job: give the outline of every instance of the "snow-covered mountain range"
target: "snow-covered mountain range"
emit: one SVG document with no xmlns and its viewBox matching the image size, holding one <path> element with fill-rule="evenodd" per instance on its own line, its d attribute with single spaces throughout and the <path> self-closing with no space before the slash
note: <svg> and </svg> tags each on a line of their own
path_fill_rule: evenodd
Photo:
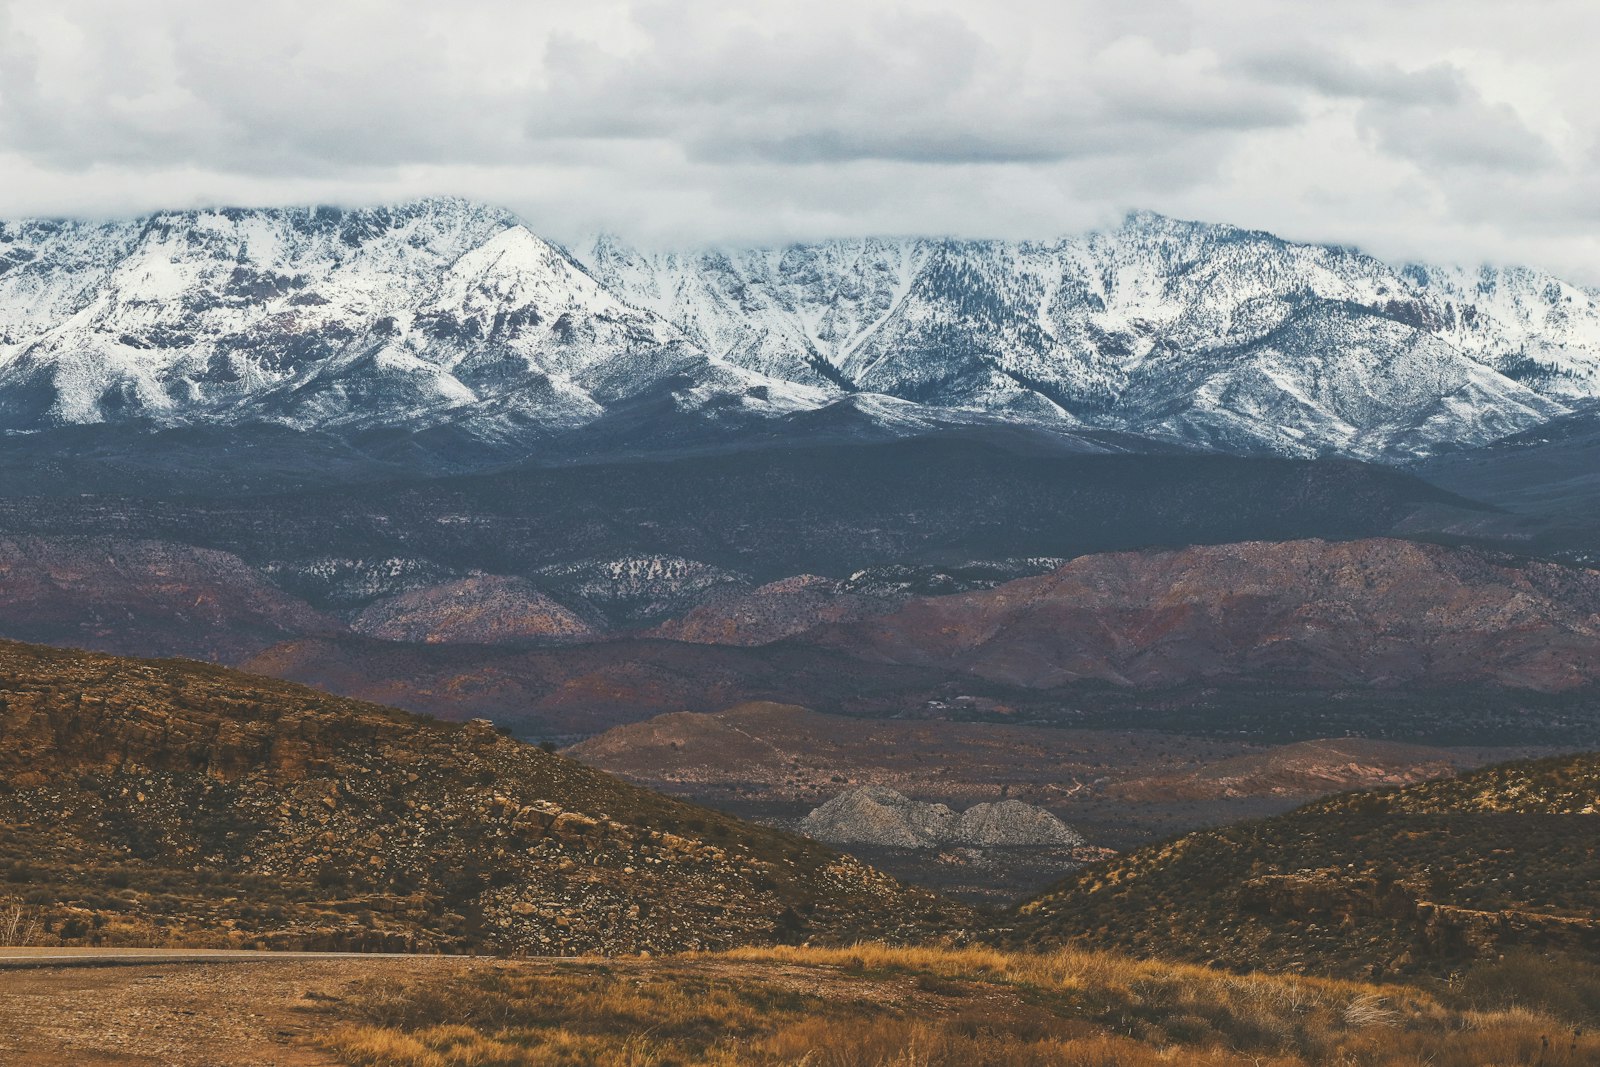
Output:
<svg viewBox="0 0 1600 1067">
<path fill-rule="evenodd" d="M 1106 429 L 1227 450 L 1399 458 L 1485 442 L 1544 423 L 1600 397 L 1600 295 L 1534 270 L 1391 266 L 1349 249 L 1289 243 L 1269 234 L 1136 213 L 1113 231 L 1041 242 L 857 239 L 775 248 L 647 252 L 604 236 L 571 253 L 537 236 L 511 213 L 459 200 L 431 199 L 378 209 L 238 209 L 169 213 L 116 222 L 24 221 L 0 223 L 0 431 L 135 420 L 160 426 L 269 422 L 324 431 L 451 426 L 479 439 L 525 449 L 637 407 L 732 427 L 834 407 L 884 428 L 990 420 L 1026 422 L 1074 435 Z"/>
<path fill-rule="evenodd" d="M 618 402 L 665 382 L 693 381 L 700 389 L 733 396 L 773 382 L 705 355 L 671 324 L 620 301 L 558 247 L 538 238 L 506 211 L 439 198 L 374 210 L 303 209 L 184 212 L 110 223 L 20 221 L 0 229 L 0 425 L 9 430 L 137 418 L 160 424 L 277 422 L 308 430 L 459 423 L 479 437 L 538 437 L 584 425 Z M 795 404 L 822 404 L 824 392 L 789 386 Z"/>
</svg>

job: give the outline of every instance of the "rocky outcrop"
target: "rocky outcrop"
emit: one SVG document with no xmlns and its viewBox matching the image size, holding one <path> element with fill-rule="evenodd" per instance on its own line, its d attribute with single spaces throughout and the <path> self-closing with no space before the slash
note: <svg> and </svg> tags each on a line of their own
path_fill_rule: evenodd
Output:
<svg viewBox="0 0 1600 1067">
<path fill-rule="evenodd" d="M 1014 800 L 980 803 L 959 814 L 944 804 L 913 801 L 892 788 L 874 786 L 856 789 L 839 795 L 807 815 L 800 824 L 802 834 L 833 844 L 922 849 L 948 846 L 978 848 L 1009 847 L 1046 847 L 1075 848 L 1085 843 L 1082 837 L 1046 810 Z"/>
<path fill-rule="evenodd" d="M 1260 875 L 1243 881 L 1238 888 L 1238 905 L 1244 909 L 1303 919 L 1325 917 L 1347 925 L 1367 916 L 1402 919 L 1415 917 L 1424 888 L 1416 881 L 1387 881 L 1371 876 L 1351 876 L 1340 870 L 1303 870 L 1292 873 Z"/>
<path fill-rule="evenodd" d="M 1420 902 L 1416 910 L 1421 939 L 1428 953 L 1443 957 L 1491 958 L 1510 945 L 1594 956 L 1600 952 L 1600 919 L 1592 916 L 1565 916 L 1510 909 L 1496 911 Z"/>
<path fill-rule="evenodd" d="M 1340 869 L 1259 876 L 1243 882 L 1238 890 L 1241 908 L 1263 911 L 1282 918 L 1306 922 L 1330 919 L 1349 929 L 1369 920 L 1403 920 L 1418 940 L 1412 955 L 1445 959 L 1489 957 L 1513 945 L 1582 953 L 1600 952 L 1600 917 L 1551 914 L 1515 908 L 1495 909 L 1473 908 L 1430 901 L 1422 878 L 1389 882 L 1373 877 L 1350 877 Z"/>
</svg>

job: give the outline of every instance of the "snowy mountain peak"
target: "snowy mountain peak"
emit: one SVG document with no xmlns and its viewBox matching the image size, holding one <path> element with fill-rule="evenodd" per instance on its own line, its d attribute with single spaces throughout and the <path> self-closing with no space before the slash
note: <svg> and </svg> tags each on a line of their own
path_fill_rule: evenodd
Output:
<svg viewBox="0 0 1600 1067">
<path fill-rule="evenodd" d="M 1380 457 L 1424 453 L 1444 444 L 1479 444 L 1557 415 L 1574 401 L 1600 395 L 1600 301 L 1534 271 L 1467 272 L 1448 268 L 1395 268 L 1347 247 L 1294 244 L 1267 233 L 1133 212 L 1115 229 L 1050 242 L 841 240 L 779 249 L 704 250 L 688 255 L 632 255 L 612 240 L 589 259 L 596 276 L 707 345 L 770 371 L 897 397 L 941 409 L 983 410 L 1054 425 L 1128 430 L 1215 447 Z"/>
<path fill-rule="evenodd" d="M 437 198 L 378 208 L 224 209 L 160 214 L 120 223 L 6 223 L 10 266 L 0 274 L 0 418 L 11 429 L 144 417 L 160 423 L 278 421 L 302 427 L 380 425 L 479 417 L 483 405 L 498 405 L 553 430 L 579 425 L 604 408 L 577 378 L 642 347 L 687 349 L 677 331 L 606 292 L 562 251 L 533 234 L 508 212 L 453 198 Z"/>
<path fill-rule="evenodd" d="M 647 253 L 613 236 L 598 237 L 575 258 L 500 209 L 449 197 L 371 208 L 226 208 L 161 213 L 129 221 L 20 220 L 0 223 L 0 430 L 141 418 L 165 425 L 270 421 L 305 428 L 455 425 L 478 437 L 528 444 L 628 409 L 747 421 L 837 405 L 892 432 L 975 419 L 1017 420 L 1073 432 L 1105 428 L 1223 449 L 1393 458 L 1486 441 L 1539 424 L 1600 395 L 1600 301 L 1595 294 L 1530 268 L 1393 267 L 1348 248 L 1295 244 L 1267 233 L 1133 212 L 1114 230 L 1039 242 L 860 237 L 771 248 L 712 247 Z"/>
</svg>

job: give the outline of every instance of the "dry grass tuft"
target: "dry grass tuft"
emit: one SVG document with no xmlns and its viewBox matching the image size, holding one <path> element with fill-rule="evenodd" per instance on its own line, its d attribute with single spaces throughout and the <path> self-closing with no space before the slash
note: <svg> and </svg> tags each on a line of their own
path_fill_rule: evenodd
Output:
<svg viewBox="0 0 1600 1067">
<path fill-rule="evenodd" d="M 42 920 L 39 911 L 19 904 L 0 910 L 0 947 L 25 947 L 33 945 L 40 940 L 42 933 Z"/>
<path fill-rule="evenodd" d="M 1408 986 L 1232 973 L 1074 950 L 1032 955 L 979 948 L 949 950 L 864 944 L 845 948 L 769 948 L 640 960 L 518 964 L 404 985 L 375 985 L 359 1000 L 329 1046 L 350 1067 L 778 1067 L 1060 1067 L 1151 1067 L 1194 1064 L 1210 1067 L 1507 1067 L 1518 1064 L 1569 1067 L 1600 1062 L 1600 1042 L 1545 1010 L 1522 1005 L 1474 1008 L 1463 994 L 1433 994 Z"/>
</svg>

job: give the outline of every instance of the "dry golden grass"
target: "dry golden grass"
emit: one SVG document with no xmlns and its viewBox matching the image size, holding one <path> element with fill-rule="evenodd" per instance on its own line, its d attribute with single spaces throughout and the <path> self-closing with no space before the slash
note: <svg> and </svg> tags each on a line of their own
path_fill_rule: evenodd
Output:
<svg viewBox="0 0 1600 1067">
<path fill-rule="evenodd" d="M 377 985 L 344 1008 L 348 1021 L 332 1036 L 330 1049 L 351 1067 L 773 1067 L 1158 1067 L 1180 1064 L 1267 1067 L 1571 1067 L 1600 1063 L 1600 1039 L 1551 1013 L 1524 1006 L 1479 1010 L 1460 997 L 1396 985 L 1229 973 L 1078 951 L 1034 955 L 981 949 L 898 948 L 871 944 L 836 949 L 780 948 L 686 955 L 661 960 L 507 964 L 492 971 L 403 985 Z"/>
</svg>

